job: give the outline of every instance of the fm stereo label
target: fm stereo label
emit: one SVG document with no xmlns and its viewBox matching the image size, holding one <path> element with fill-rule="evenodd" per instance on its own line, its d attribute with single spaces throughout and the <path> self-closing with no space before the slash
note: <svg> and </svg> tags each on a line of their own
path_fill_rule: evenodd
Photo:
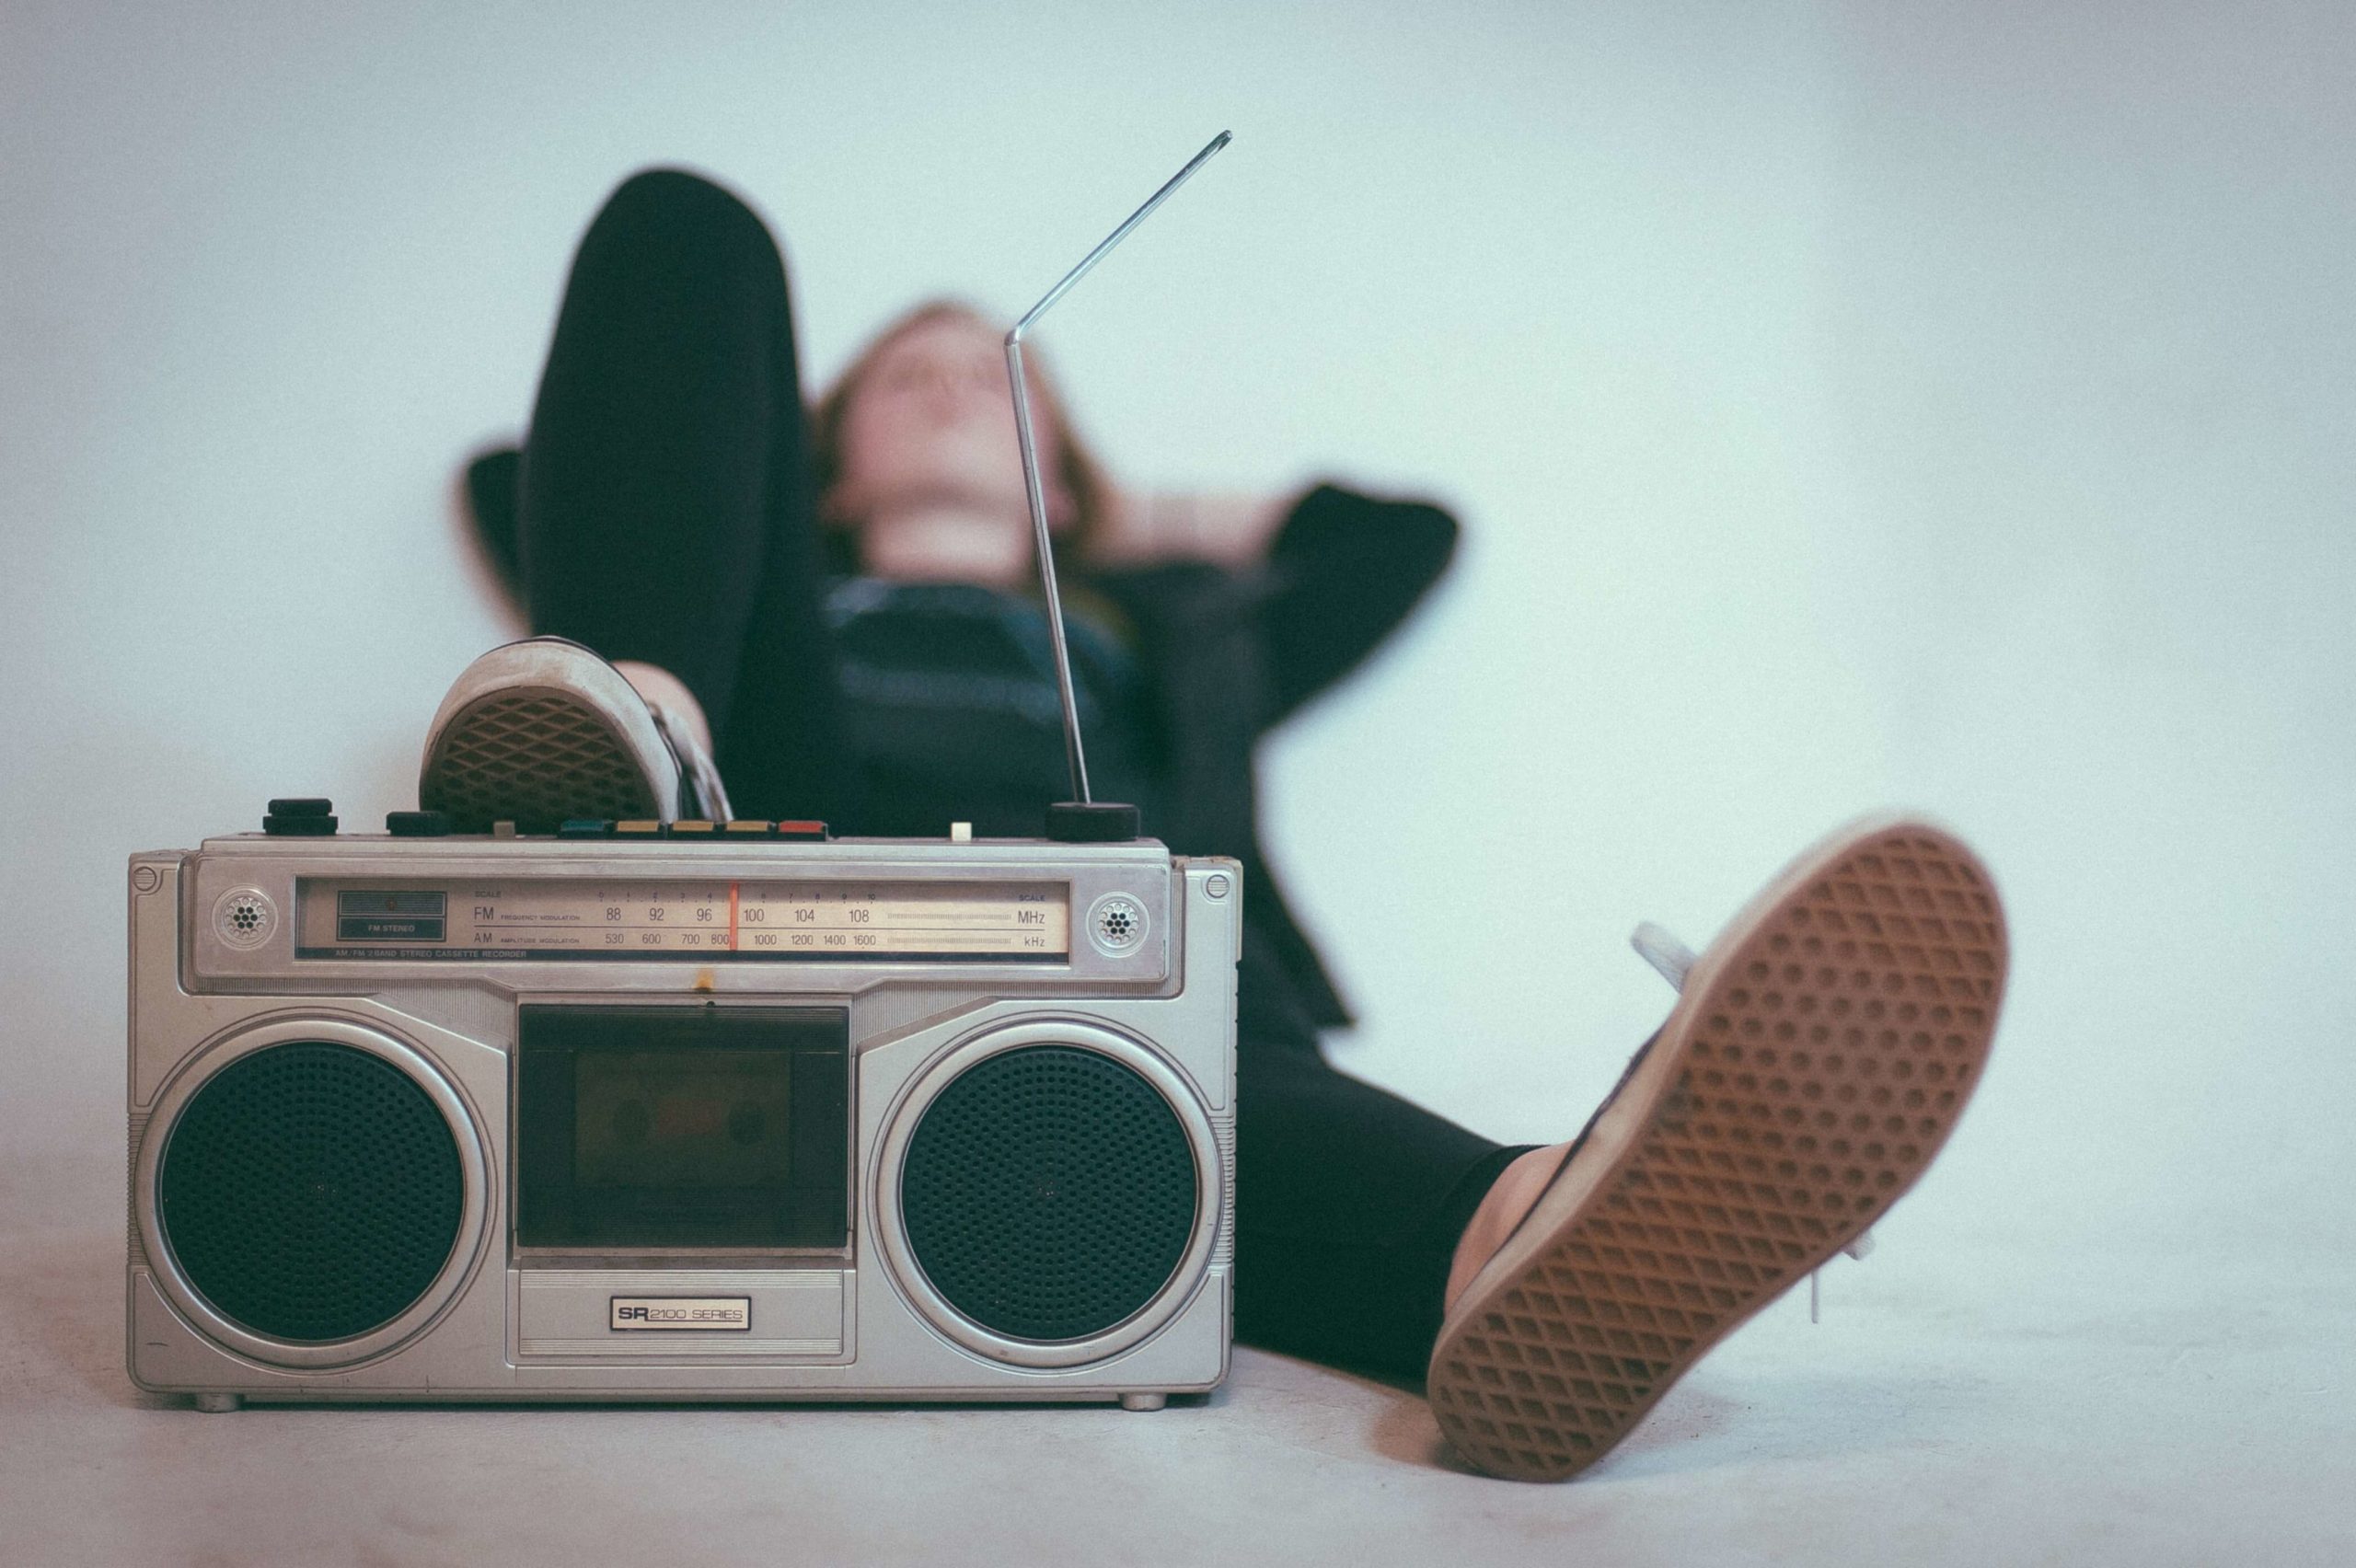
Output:
<svg viewBox="0 0 2356 1568">
<path fill-rule="evenodd" d="M 615 1331 L 749 1331 L 750 1297 L 616 1297 L 610 1298 L 609 1328 Z"/>
</svg>

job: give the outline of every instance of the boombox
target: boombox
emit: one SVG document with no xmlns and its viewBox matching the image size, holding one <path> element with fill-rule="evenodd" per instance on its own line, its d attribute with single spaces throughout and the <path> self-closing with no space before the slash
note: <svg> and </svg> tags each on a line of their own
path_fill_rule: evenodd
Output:
<svg viewBox="0 0 2356 1568">
<path fill-rule="evenodd" d="M 1230 859 L 1175 858 L 1157 843 L 781 839 L 772 824 L 603 825 L 596 837 L 339 836 L 316 802 L 195 850 L 131 859 L 129 1369 L 137 1385 L 229 1409 L 240 1400 L 1114 1400 L 1139 1409 L 1222 1380 L 1230 1341 L 1239 870 Z"/>
</svg>

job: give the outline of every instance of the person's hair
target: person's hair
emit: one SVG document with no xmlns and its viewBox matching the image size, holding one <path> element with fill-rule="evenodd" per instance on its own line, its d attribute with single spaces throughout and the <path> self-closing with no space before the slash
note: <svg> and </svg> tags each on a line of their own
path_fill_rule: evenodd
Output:
<svg viewBox="0 0 2356 1568">
<path fill-rule="evenodd" d="M 835 542 L 855 560 L 860 519 L 829 515 L 823 502 L 843 475 L 843 424 L 852 398 L 884 352 L 905 334 L 944 318 L 968 321 L 1001 337 L 1004 331 L 986 312 L 960 299 L 938 298 L 921 303 L 885 326 L 860 350 L 813 408 L 810 422 L 814 491 L 823 524 L 837 536 Z M 1102 469 L 1074 429 L 1069 414 L 1034 349 L 1026 343 L 1026 365 L 1034 384 L 1034 402 L 1045 409 L 1057 435 L 1055 451 L 1043 455 L 1048 469 L 1070 498 L 1072 513 L 1057 539 L 1057 555 L 1085 556 L 1108 521 L 1110 492 Z"/>
</svg>

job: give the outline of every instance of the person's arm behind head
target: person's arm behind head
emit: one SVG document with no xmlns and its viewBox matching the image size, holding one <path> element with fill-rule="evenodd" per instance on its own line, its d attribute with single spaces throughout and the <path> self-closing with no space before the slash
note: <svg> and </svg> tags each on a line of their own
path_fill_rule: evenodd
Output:
<svg viewBox="0 0 2356 1568">
<path fill-rule="evenodd" d="M 1273 726 L 1355 669 L 1400 625 L 1442 574 L 1453 555 L 1461 529 L 1449 513 L 1426 502 L 1384 501 L 1322 484 L 1304 495 L 1286 516 L 1268 550 L 1269 588 L 1261 608 L 1268 704 L 1262 725 Z"/>
</svg>

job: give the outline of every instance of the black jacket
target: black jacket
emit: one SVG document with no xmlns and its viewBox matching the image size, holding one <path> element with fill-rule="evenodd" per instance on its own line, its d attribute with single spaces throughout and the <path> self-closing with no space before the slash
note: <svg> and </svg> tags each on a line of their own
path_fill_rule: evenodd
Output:
<svg viewBox="0 0 2356 1568">
<path fill-rule="evenodd" d="M 1400 625 L 1445 570 L 1455 548 L 1459 529 L 1450 515 L 1430 504 L 1378 500 L 1332 485 L 1318 485 L 1294 503 L 1262 562 L 1241 572 L 1197 560 L 1086 573 L 1082 584 L 1118 609 L 1135 633 L 1139 663 L 1149 675 L 1166 771 L 1155 831 L 1178 853 L 1230 855 L 1243 866 L 1246 892 L 1242 1011 L 1246 1029 L 1299 1038 L 1350 1022 L 1350 1013 L 1271 871 L 1258 832 L 1254 757 L 1260 736 L 1352 672 Z M 511 449 L 486 453 L 468 467 L 468 494 L 479 540 L 509 589 L 520 598 L 516 552 L 516 454 Z"/>
<path fill-rule="evenodd" d="M 1159 832 L 1180 853 L 1232 855 L 1243 864 L 1246 894 L 1245 1009 L 1265 1025 L 1291 1034 L 1347 1024 L 1351 1014 L 1270 869 L 1258 832 L 1254 753 L 1261 735 L 1354 670 L 1400 625 L 1449 564 L 1459 535 L 1455 520 L 1433 505 L 1382 501 L 1322 484 L 1297 502 L 1259 567 L 1239 572 L 1199 562 L 1175 562 L 1092 576 L 1091 585 L 1120 607 L 1137 629 L 1143 663 L 1152 672 L 1171 773 Z"/>
</svg>

